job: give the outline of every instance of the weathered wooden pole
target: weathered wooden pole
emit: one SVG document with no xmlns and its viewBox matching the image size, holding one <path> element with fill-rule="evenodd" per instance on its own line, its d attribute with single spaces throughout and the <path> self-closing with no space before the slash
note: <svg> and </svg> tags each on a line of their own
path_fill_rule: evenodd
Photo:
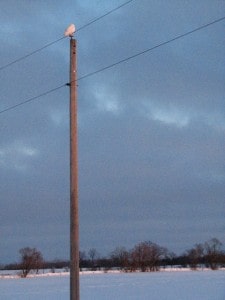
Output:
<svg viewBox="0 0 225 300">
<path fill-rule="evenodd" d="M 78 198 L 78 148 L 77 119 L 77 110 L 76 73 L 76 40 L 71 37 L 70 42 L 70 300 L 80 300 L 79 281 L 79 221 Z"/>
</svg>

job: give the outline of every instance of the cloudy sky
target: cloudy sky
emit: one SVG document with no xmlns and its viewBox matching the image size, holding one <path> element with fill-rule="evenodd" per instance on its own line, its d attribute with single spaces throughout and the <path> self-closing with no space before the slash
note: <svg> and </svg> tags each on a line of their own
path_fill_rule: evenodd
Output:
<svg viewBox="0 0 225 300">
<path fill-rule="evenodd" d="M 97 249 L 104 256 L 118 246 L 124 246 L 129 249 L 139 242 L 149 240 L 180 254 L 195 244 L 216 237 L 225 245 L 225 111 L 224 20 L 207 27 L 104 71 L 80 80 L 78 84 L 79 168 L 80 243 L 81 250 Z M 126 2 L 125 0 L 73 0 L 58 1 L 2 0 L 0 4 L 0 18 L 1 22 L 0 73 L 0 111 L 69 82 L 69 39 L 63 39 L 29 57 L 6 67 L 9 63 L 61 38 L 66 27 L 72 22 L 80 29 L 75 36 L 77 40 L 78 79 L 86 75 L 224 17 L 225 2 L 221 0 L 191 0 L 187 1 L 173 0 L 134 0 L 112 13 L 82 29 L 84 25 Z M 69 90 L 67 86 L 11 110 L 0 113 L 0 263 L 18 261 L 18 249 L 27 246 L 39 248 L 46 259 L 69 258 Z"/>
</svg>

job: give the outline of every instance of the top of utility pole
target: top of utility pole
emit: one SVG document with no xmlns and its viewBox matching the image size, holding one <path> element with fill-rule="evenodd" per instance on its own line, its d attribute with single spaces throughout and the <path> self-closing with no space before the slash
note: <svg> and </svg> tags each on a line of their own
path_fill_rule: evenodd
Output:
<svg viewBox="0 0 225 300">
<path fill-rule="evenodd" d="M 74 24 L 70 24 L 67 28 L 64 33 L 64 36 L 67 36 L 72 38 L 74 33 L 76 29 L 75 30 L 75 25 Z"/>
</svg>

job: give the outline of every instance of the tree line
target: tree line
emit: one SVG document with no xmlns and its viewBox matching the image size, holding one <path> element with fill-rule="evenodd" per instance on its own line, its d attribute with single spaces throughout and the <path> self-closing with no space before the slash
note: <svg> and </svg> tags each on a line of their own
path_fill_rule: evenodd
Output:
<svg viewBox="0 0 225 300">
<path fill-rule="evenodd" d="M 116 268 L 126 272 L 132 272 L 136 271 L 147 272 L 158 271 L 161 267 L 172 266 L 190 267 L 193 271 L 200 267 L 206 267 L 215 270 L 225 265 L 225 251 L 222 250 L 222 243 L 215 237 L 204 243 L 196 245 L 179 256 L 174 253 L 169 251 L 168 249 L 150 241 L 146 241 L 136 244 L 132 249 L 128 250 L 124 247 L 117 247 L 106 257 L 102 257 L 95 248 L 90 249 L 87 253 L 83 251 L 80 252 L 80 270 L 88 269 L 94 271 L 100 269 L 108 270 Z M 70 262 L 66 260 L 45 261 L 41 252 L 35 248 L 26 247 L 19 250 L 20 257 L 20 261 L 19 263 L 2 266 L 2 269 L 8 269 L 20 270 L 21 277 L 26 277 L 31 271 L 38 273 L 40 269 L 51 269 L 53 273 L 56 268 L 63 268 L 69 272 Z"/>
</svg>

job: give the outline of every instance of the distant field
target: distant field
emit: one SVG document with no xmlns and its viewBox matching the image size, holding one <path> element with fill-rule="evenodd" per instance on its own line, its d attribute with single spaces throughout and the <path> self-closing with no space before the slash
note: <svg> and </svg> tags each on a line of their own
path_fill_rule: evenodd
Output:
<svg viewBox="0 0 225 300">
<path fill-rule="evenodd" d="M 180 271 L 162 272 L 152 273 L 106 273 L 100 272 L 90 273 L 84 273 L 80 275 L 81 296 L 81 300 L 125 300 L 129 299 L 138 300 L 216 300 L 225 300 L 225 271 Z M 69 299 L 69 273 L 62 273 L 60 274 L 45 274 L 45 276 L 30 277 L 26 279 L 23 279 L 13 276 L 4 279 L 0 277 L 0 299 L 9 300 L 49 300 L 64 300 Z"/>
</svg>

